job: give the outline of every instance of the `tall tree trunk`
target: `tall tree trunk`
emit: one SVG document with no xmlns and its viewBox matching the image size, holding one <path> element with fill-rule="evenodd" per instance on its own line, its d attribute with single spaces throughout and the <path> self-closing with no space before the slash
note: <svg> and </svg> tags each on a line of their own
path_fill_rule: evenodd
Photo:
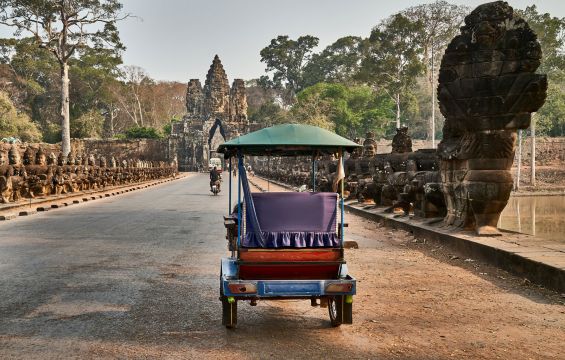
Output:
<svg viewBox="0 0 565 360">
<path fill-rule="evenodd" d="M 70 114 L 69 105 L 70 101 L 69 96 L 69 80 L 68 65 L 66 61 L 65 61 L 60 64 L 61 76 L 61 122 L 62 144 L 62 150 L 63 156 L 67 157 L 71 150 L 70 139 Z"/>
<path fill-rule="evenodd" d="M 110 138 L 113 138 L 115 134 L 114 129 L 115 118 L 117 114 L 117 112 L 113 105 L 110 105 L 109 108 L 110 108 L 109 115 L 109 123 L 108 134 Z"/>
<path fill-rule="evenodd" d="M 396 128 L 399 129 L 400 129 L 401 125 L 400 122 L 400 93 L 398 93 L 397 92 L 395 101 L 396 103 Z"/>
<path fill-rule="evenodd" d="M 134 93 L 136 101 L 139 113 L 140 119 L 140 126 L 143 127 L 144 125 L 143 117 L 143 113 L 140 100 L 139 101 L 139 97 L 136 93 L 135 95 Z M 136 122 L 137 124 L 137 121 Z"/>
</svg>

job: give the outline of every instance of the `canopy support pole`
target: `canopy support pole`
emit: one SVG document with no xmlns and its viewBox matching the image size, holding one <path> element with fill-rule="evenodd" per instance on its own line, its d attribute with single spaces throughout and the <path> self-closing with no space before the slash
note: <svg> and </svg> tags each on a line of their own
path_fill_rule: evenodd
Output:
<svg viewBox="0 0 565 360">
<path fill-rule="evenodd" d="M 312 181 L 312 191 L 315 192 L 316 192 L 316 164 L 315 155 L 313 155 L 312 158 L 312 177 L 311 175 Z"/>
<path fill-rule="evenodd" d="M 341 246 L 343 249 L 344 243 L 344 180 L 346 179 L 341 179 L 341 186 L 340 190 L 341 194 L 341 205 L 340 203 L 341 211 L 341 221 L 340 228 L 341 226 L 340 236 Z M 343 151 L 340 151 L 340 159 L 342 168 L 344 168 L 344 160 Z"/>
<path fill-rule="evenodd" d="M 231 206 L 232 188 L 232 159 L 230 156 L 229 163 L 229 172 L 228 176 L 229 180 L 229 186 L 228 195 L 229 193 L 228 200 L 228 217 L 231 213 Z"/>
<path fill-rule="evenodd" d="M 238 237 L 237 244 L 238 252 L 241 242 L 242 220 L 242 216 L 241 195 L 241 181 L 242 181 L 240 172 L 238 170 Z M 242 163 L 242 157 L 240 153 L 238 155 L 238 164 L 241 165 Z M 238 168 L 240 168 L 239 165 Z"/>
</svg>

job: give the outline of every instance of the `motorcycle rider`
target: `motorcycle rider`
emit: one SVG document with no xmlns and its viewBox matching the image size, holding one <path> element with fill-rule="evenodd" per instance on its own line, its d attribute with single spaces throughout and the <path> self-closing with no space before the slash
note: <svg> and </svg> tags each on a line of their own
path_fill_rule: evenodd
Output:
<svg viewBox="0 0 565 360">
<path fill-rule="evenodd" d="M 215 165 L 214 167 L 210 172 L 210 189 L 212 192 L 212 187 L 215 183 L 217 187 L 219 191 L 220 189 L 220 175 L 217 170 L 217 168 Z"/>
</svg>

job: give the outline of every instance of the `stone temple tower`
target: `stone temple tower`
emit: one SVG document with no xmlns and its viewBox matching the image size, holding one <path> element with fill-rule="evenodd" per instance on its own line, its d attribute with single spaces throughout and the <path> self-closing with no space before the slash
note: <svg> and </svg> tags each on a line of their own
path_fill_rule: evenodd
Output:
<svg viewBox="0 0 565 360">
<path fill-rule="evenodd" d="M 217 54 L 210 67 L 203 88 L 199 79 L 191 79 L 187 84 L 186 102 L 187 112 L 182 121 L 173 125 L 169 143 L 169 150 L 171 158 L 176 154 L 180 171 L 194 171 L 207 168 L 208 162 L 211 157 L 222 157 L 214 151 L 222 142 L 249 131 L 249 122 L 247 116 L 247 103 L 244 80 L 236 78 L 230 88 L 226 73 Z"/>
</svg>

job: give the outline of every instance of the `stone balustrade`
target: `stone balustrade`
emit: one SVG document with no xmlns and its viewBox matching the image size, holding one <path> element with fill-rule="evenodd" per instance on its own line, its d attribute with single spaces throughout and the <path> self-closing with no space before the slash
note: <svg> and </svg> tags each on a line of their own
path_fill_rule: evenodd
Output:
<svg viewBox="0 0 565 360">
<path fill-rule="evenodd" d="M 90 154 L 70 154 L 66 157 L 61 153 L 47 152 L 42 145 L 27 146 L 22 155 L 19 145 L 1 145 L 0 150 L 0 203 L 16 203 L 25 199 L 30 199 L 42 196 L 57 195 L 89 190 L 102 190 L 108 187 L 141 183 L 147 181 L 176 176 L 178 171 L 176 161 L 168 163 L 163 161 L 147 161 L 136 159 L 122 159 L 118 160 L 114 157 L 107 159 L 103 156 L 97 156 Z"/>
</svg>

